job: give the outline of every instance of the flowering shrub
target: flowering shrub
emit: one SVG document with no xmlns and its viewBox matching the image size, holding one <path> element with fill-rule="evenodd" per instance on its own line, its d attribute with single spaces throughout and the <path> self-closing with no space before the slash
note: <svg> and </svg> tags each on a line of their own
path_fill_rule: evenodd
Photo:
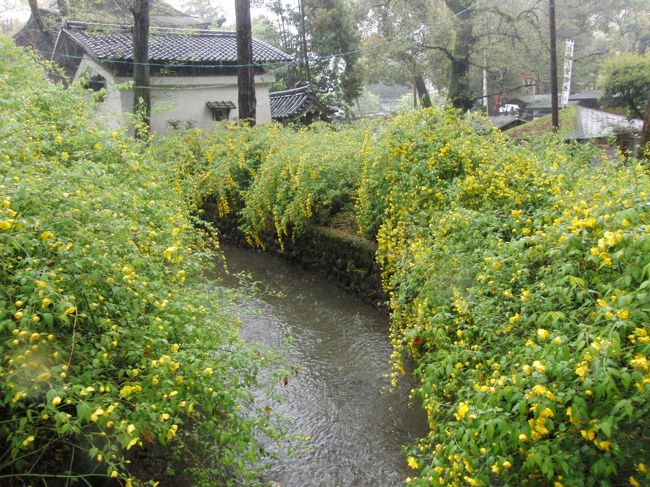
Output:
<svg viewBox="0 0 650 487">
<path fill-rule="evenodd" d="M 457 114 L 431 111 L 399 117 L 381 134 L 364 161 L 358 213 L 364 228 L 378 228 L 379 258 L 391 300 L 395 369 L 398 374 L 402 355 L 409 352 L 417 361 L 418 390 L 429 418 L 430 434 L 419 442 L 408 461 L 418 475 L 410 481 L 412 485 L 607 485 L 624 481 L 632 485 L 645 484 L 650 445 L 647 438 L 650 388 L 648 287 L 650 283 L 650 182 L 645 168 L 609 165 L 590 167 L 590 149 L 558 144 L 553 140 L 516 148 L 506 144 L 499 133 L 479 134 Z"/>
<path fill-rule="evenodd" d="M 428 415 L 430 432 L 411 452 L 407 462 L 414 471 L 410 485 L 582 485 L 647 484 L 650 372 L 649 298 L 650 286 L 650 180 L 645 167 L 608 161 L 597 167 L 590 163 L 596 153 L 588 146 L 567 145 L 554 138 L 534 139 L 517 146 L 477 118 L 450 111 L 426 110 L 399 116 L 374 130 L 310 131 L 293 132 L 277 129 L 262 158 L 253 160 L 251 178 L 238 196 L 245 225 L 253 235 L 271 226 L 280 237 L 339 209 L 332 202 L 355 198 L 354 210 L 361 230 L 379 243 L 377 258 L 384 271 L 384 285 L 391 298 L 394 381 L 402 370 L 402 359 L 409 354 L 417 360 L 418 394 Z M 235 148 L 225 159 L 230 160 L 243 149 Z"/>
<path fill-rule="evenodd" d="M 326 223 L 332 215 L 352 206 L 360 169 L 360 152 L 368 127 L 354 127 L 338 131 L 323 124 L 315 124 L 310 127 L 300 129 L 272 125 L 252 128 L 234 124 L 206 136 L 196 132 L 186 136 L 181 144 L 171 144 L 185 150 L 184 143 L 191 140 L 193 167 L 184 172 L 188 191 L 198 209 L 209 196 L 215 200 L 221 217 L 235 216 L 251 241 L 263 246 L 262 235 L 273 234 L 282 242 L 287 236 L 294 236 L 309 223 Z"/>
<path fill-rule="evenodd" d="M 111 133 L 93 121 L 93 102 L 77 86 L 66 90 L 47 81 L 43 68 L 5 39 L 0 39 L 0 260 L 0 378 L 0 446 L 0 482 L 46 483 L 67 477 L 86 480 L 101 476 L 118 479 L 121 485 L 134 485 L 150 479 L 129 459 L 162 445 L 170 459 L 192 468 L 198 479 L 224 484 L 251 477 L 250 465 L 260 453 L 253 438 L 255 429 L 265 427 L 263 419 L 243 416 L 260 359 L 241 344 L 236 322 L 222 310 L 222 303 L 211 295 L 201 274 L 213 261 L 203 239 L 190 225 L 189 209 L 174 178 L 178 171 L 175 162 L 160 160 L 120 131 Z"/>
</svg>

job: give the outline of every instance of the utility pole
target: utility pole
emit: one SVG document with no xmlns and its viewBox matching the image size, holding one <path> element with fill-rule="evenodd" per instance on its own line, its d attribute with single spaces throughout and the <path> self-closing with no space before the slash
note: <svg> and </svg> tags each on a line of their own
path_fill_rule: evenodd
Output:
<svg viewBox="0 0 650 487">
<path fill-rule="evenodd" d="M 239 114 L 240 120 L 246 120 L 253 126 L 256 122 L 256 105 L 255 82 L 254 76 L 255 70 L 253 63 L 252 32 L 250 12 L 250 0 L 235 0 L 236 14 L 237 48 L 238 66 L 238 92 Z"/>
<path fill-rule="evenodd" d="M 146 138 L 149 134 L 151 108 L 150 89 L 150 70 L 148 54 L 149 34 L 150 27 L 149 10 L 149 0 L 134 0 L 133 6 L 131 10 L 134 18 L 133 35 L 133 64 L 134 94 L 133 110 L 136 117 L 135 133 L 136 138 Z"/>
<path fill-rule="evenodd" d="M 551 74 L 551 96 L 552 118 L 553 131 L 557 131 L 559 128 L 558 90 L 557 71 L 556 31 L 555 18 L 555 0 L 549 0 L 549 19 L 550 41 L 550 56 L 551 64 L 550 68 Z"/>
<path fill-rule="evenodd" d="M 304 0 L 299 0 L 301 29 L 302 47 L 303 53 L 303 57 L 305 68 L 305 72 L 308 84 L 311 85 L 311 75 L 309 62 L 308 55 L 306 35 L 305 21 L 305 17 Z"/>
</svg>

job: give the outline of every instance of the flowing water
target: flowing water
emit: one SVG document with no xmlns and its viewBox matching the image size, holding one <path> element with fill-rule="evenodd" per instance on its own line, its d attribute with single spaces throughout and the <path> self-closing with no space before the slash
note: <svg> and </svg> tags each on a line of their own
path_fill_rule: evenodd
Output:
<svg viewBox="0 0 650 487">
<path fill-rule="evenodd" d="M 244 300 L 238 311 L 242 320 L 242 334 L 245 339 L 284 353 L 297 372 L 289 376 L 286 385 L 279 384 L 284 397 L 283 403 L 272 403 L 274 410 L 289 418 L 289 433 L 308 437 L 310 441 L 293 456 L 278 460 L 264 477 L 284 487 L 347 486 L 389 487 L 402 485 L 410 472 L 401 453 L 401 447 L 413 442 L 426 431 L 425 417 L 417 406 L 409 407 L 408 392 L 412 385 L 405 376 L 395 392 L 387 392 L 391 348 L 386 315 L 326 281 L 321 276 L 285 262 L 277 257 L 226 246 L 224 250 L 230 274 L 247 272 L 261 290 L 255 297 Z M 219 279 L 227 287 L 237 287 L 237 280 L 224 276 Z M 261 396 L 261 401 L 272 401 Z"/>
</svg>

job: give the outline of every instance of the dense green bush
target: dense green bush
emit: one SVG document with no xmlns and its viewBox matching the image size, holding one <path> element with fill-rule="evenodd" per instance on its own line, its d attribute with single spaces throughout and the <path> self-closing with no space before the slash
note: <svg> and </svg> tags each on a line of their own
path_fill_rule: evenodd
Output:
<svg viewBox="0 0 650 487">
<path fill-rule="evenodd" d="M 220 217 L 235 217 L 251 241 L 263 246 L 261 235 L 274 234 L 281 241 L 303 230 L 308 223 L 326 223 L 335 213 L 351 208 L 358 183 L 360 167 L 360 150 L 370 126 L 351 127 L 341 131 L 320 123 L 307 128 L 285 127 L 272 124 L 253 128 L 243 125 L 233 125 L 218 129 L 209 135 L 194 132 L 166 142 L 176 153 L 189 150 L 192 163 L 184 172 L 184 186 L 198 209 L 208 198 L 215 199 Z M 168 151 L 162 157 L 170 156 Z"/>
<path fill-rule="evenodd" d="M 78 87 L 66 89 L 48 82 L 42 67 L 4 38 L 0 40 L 0 276 L 0 412 L 0 483 L 56 483 L 56 478 L 88 480 L 93 476 L 116 478 L 125 486 L 152 479 L 133 459 L 142 451 L 176 460 L 210 484 L 235 482 L 252 476 L 250 466 L 260 454 L 253 437 L 266 420 L 246 411 L 260 358 L 241 344 L 236 321 L 225 313 L 222 302 L 211 294 L 202 274 L 214 261 L 204 238 L 191 227 L 190 212 L 175 176 L 180 170 L 174 158 L 161 159 L 123 133 L 107 131 L 95 118 L 93 100 Z"/>
<path fill-rule="evenodd" d="M 255 160 L 252 180 L 239 195 L 240 212 L 253 235 L 272 228 L 281 236 L 319 218 L 312 216 L 335 211 L 330 202 L 354 198 L 356 215 L 361 231 L 378 242 L 377 258 L 384 271 L 384 285 L 391 298 L 394 381 L 403 370 L 401 363 L 407 353 L 416 359 L 419 387 L 413 392 L 421 398 L 429 418 L 430 432 L 412 451 L 407 463 L 415 470 L 411 485 L 640 485 L 648 482 L 646 461 L 649 457 L 650 377 L 649 297 L 650 287 L 650 182 L 646 167 L 620 161 L 590 162 L 604 160 L 593 147 L 563 144 L 558 138 L 535 138 L 515 146 L 481 119 L 450 111 L 427 110 L 398 116 L 374 130 L 277 132 L 262 159 Z M 332 158 L 333 150 L 346 156 Z"/>
<path fill-rule="evenodd" d="M 380 220 L 378 258 L 384 267 L 385 286 L 391 295 L 392 331 L 397 372 L 407 350 L 418 361 L 419 395 L 429 416 L 431 433 L 419 443 L 408 462 L 419 472 L 412 484 L 494 485 L 610 485 L 625 481 L 633 485 L 647 481 L 649 390 L 648 288 L 650 281 L 650 181 L 645 168 L 607 163 L 600 167 L 591 166 L 592 148 L 562 145 L 553 139 L 515 148 L 507 144 L 498 133 L 478 135 L 457 113 L 426 112 L 397 118 L 366 157 L 359 203 L 363 225 L 373 227 Z"/>
</svg>

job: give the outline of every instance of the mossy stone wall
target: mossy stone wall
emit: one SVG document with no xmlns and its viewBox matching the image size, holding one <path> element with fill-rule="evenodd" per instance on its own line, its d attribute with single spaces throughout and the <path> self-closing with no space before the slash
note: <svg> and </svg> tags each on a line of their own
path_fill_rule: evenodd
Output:
<svg viewBox="0 0 650 487">
<path fill-rule="evenodd" d="M 281 247 L 276 235 L 271 233 L 261 236 L 267 251 L 275 253 L 291 261 L 321 273 L 327 278 L 342 287 L 356 294 L 363 299 L 379 307 L 384 307 L 387 297 L 382 290 L 380 269 L 375 260 L 376 246 L 373 242 L 338 229 L 315 225 L 308 228 L 293 240 L 287 239 Z M 208 199 L 204 206 L 204 218 L 208 221 L 214 223 L 219 230 L 221 240 L 239 246 L 248 246 L 243 232 L 239 229 L 235 218 L 219 218 L 216 204 Z"/>
</svg>

